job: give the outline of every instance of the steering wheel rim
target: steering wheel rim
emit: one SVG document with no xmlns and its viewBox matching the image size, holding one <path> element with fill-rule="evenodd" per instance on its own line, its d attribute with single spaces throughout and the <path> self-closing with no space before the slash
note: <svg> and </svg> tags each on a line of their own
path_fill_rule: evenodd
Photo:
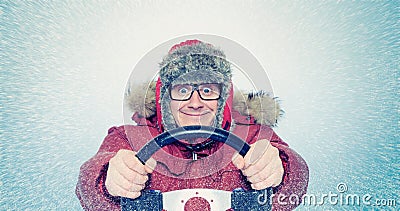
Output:
<svg viewBox="0 0 400 211">
<path fill-rule="evenodd" d="M 175 142 L 183 139 L 198 138 L 208 138 L 215 141 L 223 143 L 228 145 L 237 151 L 240 155 L 244 157 L 250 149 L 249 145 L 239 137 L 234 134 L 222 129 L 210 126 L 190 125 L 176 128 L 162 133 L 155 137 L 144 145 L 137 153 L 136 156 L 142 164 L 145 164 L 148 159 L 155 153 L 160 149 L 165 146 L 175 143 Z"/>
<path fill-rule="evenodd" d="M 247 143 L 237 136 L 225 130 L 209 126 L 202 126 L 197 125 L 193 126 L 186 126 L 167 131 L 159 135 L 148 142 L 137 152 L 136 156 L 143 164 L 156 152 L 163 147 L 183 139 L 197 137 L 209 138 L 213 140 L 227 144 L 237 151 L 238 151 L 240 155 L 244 157 L 250 149 L 250 147 Z M 267 188 L 263 190 L 250 190 L 246 191 L 240 188 L 237 188 L 230 193 L 231 203 L 230 207 L 235 210 L 247 210 L 262 211 L 271 209 L 270 197 L 272 196 L 272 188 Z M 121 206 L 121 210 L 125 211 L 136 210 L 147 210 L 151 208 L 150 210 L 163 210 L 163 196 L 161 192 L 156 190 L 144 190 L 139 198 L 133 199 L 122 197 L 120 202 Z"/>
</svg>

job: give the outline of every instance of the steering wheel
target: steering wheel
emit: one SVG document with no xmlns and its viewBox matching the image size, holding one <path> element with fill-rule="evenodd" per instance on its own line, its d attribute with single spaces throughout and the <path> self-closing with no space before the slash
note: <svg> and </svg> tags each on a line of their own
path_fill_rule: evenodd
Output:
<svg viewBox="0 0 400 211">
<path fill-rule="evenodd" d="M 191 196 L 201 197 L 210 203 L 211 210 L 225 210 L 231 208 L 235 210 L 245 211 L 249 210 L 253 211 L 270 210 L 272 204 L 270 201 L 272 192 L 272 188 L 268 188 L 263 190 L 253 190 L 245 191 L 241 188 L 237 188 L 231 192 L 222 190 L 202 189 L 190 189 L 180 190 L 163 193 L 157 190 L 143 190 L 140 197 L 133 199 L 122 197 L 120 203 L 122 211 L 140 210 L 155 210 L 159 211 L 164 210 L 184 210 L 180 202 L 189 200 Z M 208 138 L 212 140 L 224 143 L 236 150 L 240 155 L 244 157 L 251 147 L 248 144 L 236 135 L 225 130 L 209 126 L 192 125 L 176 128 L 165 132 L 152 139 L 137 152 L 136 156 L 143 164 L 156 152 L 163 147 L 183 139 L 204 138 Z"/>
</svg>

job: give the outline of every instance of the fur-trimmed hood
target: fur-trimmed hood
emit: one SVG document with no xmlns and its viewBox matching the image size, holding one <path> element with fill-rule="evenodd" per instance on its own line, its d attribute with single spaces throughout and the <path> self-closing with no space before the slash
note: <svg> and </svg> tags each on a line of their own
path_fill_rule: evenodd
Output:
<svg viewBox="0 0 400 211">
<path fill-rule="evenodd" d="M 254 118 L 255 123 L 266 125 L 273 127 L 277 125 L 279 119 L 284 113 L 280 106 L 278 98 L 272 96 L 264 91 L 244 93 L 239 90 L 235 90 L 233 100 L 233 110 L 234 110 L 245 116 L 250 116 Z M 152 119 L 156 114 L 156 82 L 150 82 L 152 83 L 131 84 L 126 91 L 124 101 L 127 108 L 134 114 L 147 119 Z"/>
</svg>

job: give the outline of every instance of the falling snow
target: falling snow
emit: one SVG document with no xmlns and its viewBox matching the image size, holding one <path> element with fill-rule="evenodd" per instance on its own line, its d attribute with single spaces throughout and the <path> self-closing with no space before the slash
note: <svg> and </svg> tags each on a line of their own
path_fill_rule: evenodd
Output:
<svg viewBox="0 0 400 211">
<path fill-rule="evenodd" d="M 80 204 L 74 193 L 80 165 L 96 152 L 109 127 L 123 123 L 122 110 L 123 91 L 131 70 L 144 54 L 160 43 L 180 35 L 202 32 L 224 36 L 240 43 L 251 51 L 267 70 L 276 95 L 280 97 L 286 115 L 276 131 L 308 162 L 310 170 L 309 193 L 321 195 L 336 191 L 338 183 L 346 183 L 349 194 L 369 194 L 375 198 L 400 200 L 398 189 L 400 185 L 400 117 L 399 113 L 400 85 L 399 64 L 400 58 L 400 5 L 398 1 L 271 1 L 252 1 L 248 6 L 240 1 L 225 3 L 203 2 L 197 6 L 195 2 L 133 1 L 100 2 L 82 1 L 0 1 L 0 8 L 0 107 L 1 111 L 0 144 L 0 210 L 80 210 Z M 327 210 L 360 210 L 360 207 L 336 206 L 325 204 Z M 311 208 L 302 205 L 299 210 Z"/>
</svg>

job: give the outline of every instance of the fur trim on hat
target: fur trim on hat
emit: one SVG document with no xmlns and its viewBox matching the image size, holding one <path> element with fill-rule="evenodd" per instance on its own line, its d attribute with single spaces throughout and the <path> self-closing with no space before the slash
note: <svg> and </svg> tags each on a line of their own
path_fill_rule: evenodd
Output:
<svg viewBox="0 0 400 211">
<path fill-rule="evenodd" d="M 137 85 L 131 85 L 127 90 L 125 94 L 124 102 L 130 110 L 134 112 L 138 112 L 139 116 L 142 117 L 148 118 L 156 115 L 156 98 L 155 96 L 156 82 L 152 81 L 154 82 L 149 83 L 145 83 Z"/>
<path fill-rule="evenodd" d="M 255 120 L 255 122 L 261 124 L 271 126 L 276 126 L 280 117 L 283 116 L 284 112 L 281 108 L 279 102 L 278 97 L 272 97 L 270 94 L 263 91 L 256 92 L 252 92 L 242 95 L 240 91 L 235 91 L 233 105 L 233 109 L 237 111 L 242 115 L 247 116 L 252 116 Z"/>
<path fill-rule="evenodd" d="M 269 94 L 263 91 L 257 92 L 244 93 L 235 89 L 233 104 L 233 109 L 237 111 L 242 115 L 247 116 L 252 116 L 255 120 L 256 123 L 270 126 L 272 127 L 277 126 L 278 121 L 284 113 L 280 105 L 277 97 L 273 97 Z M 126 92 L 124 101 L 128 107 L 133 113 L 138 112 L 139 115 L 145 118 L 150 119 L 156 115 L 155 92 L 155 82 L 150 83 L 146 83 L 138 85 L 132 85 Z"/>
</svg>

